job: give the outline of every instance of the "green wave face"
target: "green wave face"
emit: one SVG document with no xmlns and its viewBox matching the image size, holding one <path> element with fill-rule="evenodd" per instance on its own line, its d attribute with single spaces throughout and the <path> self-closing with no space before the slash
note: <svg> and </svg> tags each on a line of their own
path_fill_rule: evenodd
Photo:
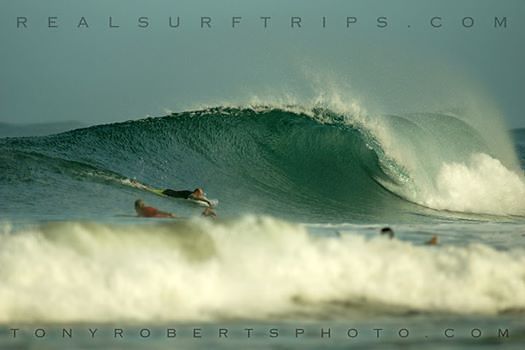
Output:
<svg viewBox="0 0 525 350">
<path fill-rule="evenodd" d="M 3 210 L 12 216 L 21 211 L 46 215 L 112 215 L 126 212 L 135 197 L 149 195 L 125 185 L 127 179 L 133 178 L 157 188 L 191 189 L 198 186 L 204 187 L 209 197 L 220 199 L 222 215 L 234 215 L 250 212 L 267 214 L 304 221 L 366 221 L 381 222 L 448 215 L 442 210 L 474 213 L 521 215 L 522 202 L 502 213 L 473 207 L 461 210 L 453 200 L 443 195 L 454 185 L 447 176 L 455 171 L 454 164 L 463 164 L 473 172 L 477 169 L 472 157 L 478 154 L 500 161 L 501 166 L 512 173 L 512 163 L 490 149 L 485 141 L 473 128 L 454 116 L 434 114 L 419 114 L 365 118 L 339 115 L 327 109 L 317 109 L 300 112 L 269 107 L 253 108 L 226 108 L 222 107 L 174 114 L 169 116 L 86 128 L 46 137 L 21 138 L 0 140 L 0 185 L 16 203 L 1 204 Z M 493 164 L 488 160 L 481 159 L 481 163 Z"/>
</svg>

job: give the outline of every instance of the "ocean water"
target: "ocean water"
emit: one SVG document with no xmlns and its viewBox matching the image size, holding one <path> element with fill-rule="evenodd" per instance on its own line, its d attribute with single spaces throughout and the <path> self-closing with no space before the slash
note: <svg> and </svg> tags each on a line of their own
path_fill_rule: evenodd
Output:
<svg viewBox="0 0 525 350">
<path fill-rule="evenodd" d="M 49 136 L 0 139 L 0 348 L 67 348 L 223 348 L 375 348 L 465 348 L 490 347 L 521 348 L 525 339 L 525 132 L 485 129 L 459 113 L 418 113 L 372 117 L 321 106 L 216 107 L 121 123 L 95 126 Z M 203 207 L 181 200 L 164 198 L 132 186 L 132 180 L 158 188 L 191 189 L 202 185 L 210 198 L 220 199 L 216 220 L 200 217 Z M 134 217 L 133 202 L 138 198 L 160 209 L 178 214 L 176 219 L 142 219 Z M 388 225 L 396 231 L 393 239 L 379 235 L 379 229 Z M 436 235 L 438 245 L 424 244 Z"/>
</svg>

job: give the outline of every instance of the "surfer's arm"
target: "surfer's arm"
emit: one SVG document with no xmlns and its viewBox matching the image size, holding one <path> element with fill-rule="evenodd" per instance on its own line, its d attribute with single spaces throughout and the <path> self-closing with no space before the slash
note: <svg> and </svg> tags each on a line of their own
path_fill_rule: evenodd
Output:
<svg viewBox="0 0 525 350">
<path fill-rule="evenodd" d="M 208 204 L 209 207 L 213 207 L 213 205 L 208 199 L 204 197 L 200 197 L 192 195 L 191 195 L 187 198 L 195 200 L 202 201 Z"/>
</svg>

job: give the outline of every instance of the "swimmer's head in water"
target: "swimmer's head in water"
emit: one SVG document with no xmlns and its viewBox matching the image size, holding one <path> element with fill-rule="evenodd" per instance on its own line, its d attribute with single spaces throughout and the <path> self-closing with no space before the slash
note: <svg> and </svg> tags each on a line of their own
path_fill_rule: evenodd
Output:
<svg viewBox="0 0 525 350">
<path fill-rule="evenodd" d="M 135 209 L 143 208 L 145 206 L 144 202 L 140 199 L 137 199 L 135 202 L 134 207 L 135 205 Z"/>
<path fill-rule="evenodd" d="M 394 237 L 394 233 L 392 229 L 389 227 L 383 227 L 380 232 L 381 235 L 388 235 L 389 238 L 393 238 Z"/>
</svg>

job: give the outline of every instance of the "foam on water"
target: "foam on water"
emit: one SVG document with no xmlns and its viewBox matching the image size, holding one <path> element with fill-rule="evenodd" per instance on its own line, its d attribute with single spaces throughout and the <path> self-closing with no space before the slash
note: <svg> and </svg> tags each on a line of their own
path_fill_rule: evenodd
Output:
<svg viewBox="0 0 525 350">
<path fill-rule="evenodd" d="M 6 225 L 0 238 L 0 323 L 31 322 L 213 320 L 233 318 L 268 319 L 277 315 L 292 317 L 297 313 L 315 318 L 322 317 L 317 313 L 331 305 L 331 317 L 347 316 L 354 307 L 375 310 L 466 313 L 496 314 L 510 310 L 525 310 L 525 250 L 498 251 L 485 245 L 429 247 L 380 237 L 369 239 L 356 235 L 345 235 L 339 239 L 314 237 L 308 234 L 305 227 L 266 217 L 247 216 L 236 220 L 217 222 L 194 219 L 187 221 L 138 225 L 82 223 L 78 222 L 45 224 L 14 233 Z"/>
<path fill-rule="evenodd" d="M 489 213 L 503 215 L 516 215 L 525 216 L 525 182 L 523 176 L 506 168 L 500 161 L 485 154 L 474 154 L 467 163 L 445 163 L 438 174 L 436 181 L 437 185 L 435 193 L 429 194 L 425 204 L 433 208 L 442 209 L 447 209 L 464 212 Z"/>
</svg>

